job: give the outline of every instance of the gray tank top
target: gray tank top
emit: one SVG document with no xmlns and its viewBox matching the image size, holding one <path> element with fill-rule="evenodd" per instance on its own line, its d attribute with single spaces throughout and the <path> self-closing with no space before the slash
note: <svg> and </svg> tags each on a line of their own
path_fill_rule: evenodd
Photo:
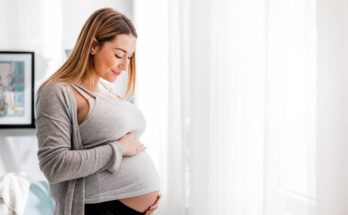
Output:
<svg viewBox="0 0 348 215">
<path fill-rule="evenodd" d="M 144 131 L 146 125 L 144 116 L 138 108 L 133 104 L 127 101 L 105 93 L 92 93 L 80 85 L 74 83 L 73 87 L 83 96 L 88 100 L 90 106 L 88 116 L 79 124 L 80 133 L 83 147 L 87 149 L 112 142 L 120 138 L 129 132 L 133 132 L 138 139 Z M 86 185 L 85 204 L 97 203 L 143 195 L 150 192 L 159 191 L 160 186 L 158 173 L 150 156 L 144 151 L 134 156 L 128 157 L 123 157 L 119 169 L 115 174 L 108 171 L 102 171 L 86 177 Z"/>
</svg>

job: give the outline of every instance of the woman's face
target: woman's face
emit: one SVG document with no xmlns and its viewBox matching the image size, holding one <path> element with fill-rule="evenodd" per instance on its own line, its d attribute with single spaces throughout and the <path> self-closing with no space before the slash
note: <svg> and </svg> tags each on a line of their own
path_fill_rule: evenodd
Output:
<svg viewBox="0 0 348 215">
<path fill-rule="evenodd" d="M 129 66 L 130 60 L 135 50 L 136 43 L 136 39 L 133 35 L 123 34 L 117 36 L 111 41 L 107 41 L 101 46 L 96 46 L 94 50 L 94 55 L 93 59 L 94 67 L 94 71 L 97 76 L 111 82 L 115 81 L 122 71 L 127 71 Z"/>
</svg>

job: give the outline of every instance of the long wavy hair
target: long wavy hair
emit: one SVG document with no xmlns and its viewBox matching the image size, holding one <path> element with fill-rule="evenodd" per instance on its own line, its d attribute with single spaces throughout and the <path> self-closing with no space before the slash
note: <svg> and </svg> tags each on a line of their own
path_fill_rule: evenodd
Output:
<svg viewBox="0 0 348 215">
<path fill-rule="evenodd" d="M 102 46 L 105 42 L 113 40 L 117 35 L 125 34 L 134 36 L 137 39 L 137 34 L 134 26 L 130 19 L 121 13 L 110 8 L 101 8 L 103 9 L 96 10 L 88 19 L 84 25 L 77 40 L 76 44 L 66 62 L 51 76 L 44 82 L 41 86 L 49 82 L 55 82 L 71 84 L 78 81 L 83 81 L 90 80 L 93 75 L 91 69 L 93 66 L 93 55 L 90 54 L 90 50 L 95 43 L 95 38 L 97 41 L 99 46 Z M 128 71 L 128 79 L 126 92 L 123 98 L 129 98 L 133 96 L 135 88 L 136 75 L 135 52 L 130 60 Z"/>
</svg>

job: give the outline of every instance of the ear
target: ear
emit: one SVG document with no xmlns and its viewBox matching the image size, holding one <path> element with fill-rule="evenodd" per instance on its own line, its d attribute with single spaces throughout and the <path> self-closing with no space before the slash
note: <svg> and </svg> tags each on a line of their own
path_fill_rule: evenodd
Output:
<svg viewBox="0 0 348 215">
<path fill-rule="evenodd" d="M 91 55 L 95 55 L 98 50 L 99 46 L 99 44 L 97 40 L 95 39 L 97 38 L 93 38 L 93 40 L 90 52 Z"/>
</svg>

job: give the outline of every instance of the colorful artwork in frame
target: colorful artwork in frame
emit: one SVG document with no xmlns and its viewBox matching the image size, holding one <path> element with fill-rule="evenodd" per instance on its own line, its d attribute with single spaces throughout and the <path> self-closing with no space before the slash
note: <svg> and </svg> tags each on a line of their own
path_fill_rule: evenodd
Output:
<svg viewBox="0 0 348 215">
<path fill-rule="evenodd" d="M 0 128 L 35 128 L 34 119 L 34 52 L 0 51 Z"/>
</svg>

